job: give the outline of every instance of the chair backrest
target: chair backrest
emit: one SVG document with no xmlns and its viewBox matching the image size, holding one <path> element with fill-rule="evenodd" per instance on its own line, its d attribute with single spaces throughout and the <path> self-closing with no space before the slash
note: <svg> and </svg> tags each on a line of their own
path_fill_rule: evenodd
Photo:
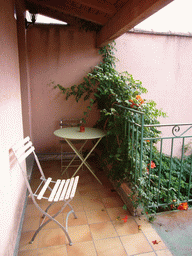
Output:
<svg viewBox="0 0 192 256">
<path fill-rule="evenodd" d="M 45 180 L 45 176 L 42 169 L 39 161 L 37 156 L 35 152 L 35 149 L 29 137 L 25 137 L 27 138 L 23 139 L 15 144 L 12 148 L 14 153 L 16 157 L 21 170 L 26 184 L 29 191 L 32 196 L 33 194 L 33 192 L 29 183 L 28 177 L 27 176 L 27 172 L 23 164 L 29 155 L 33 154 L 37 165 L 41 174 L 41 180 Z"/>
<path fill-rule="evenodd" d="M 80 126 L 82 122 L 82 119 L 78 118 L 70 118 L 72 119 L 62 118 L 64 119 L 60 119 L 59 124 L 60 128 L 71 127 Z"/>
</svg>

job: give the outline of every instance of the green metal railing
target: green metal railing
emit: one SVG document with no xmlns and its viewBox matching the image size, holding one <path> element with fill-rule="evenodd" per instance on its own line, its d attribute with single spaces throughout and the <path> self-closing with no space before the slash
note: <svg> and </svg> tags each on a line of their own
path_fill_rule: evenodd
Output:
<svg viewBox="0 0 192 256">
<path fill-rule="evenodd" d="M 144 124 L 145 114 L 139 111 L 121 106 L 117 106 L 117 110 L 122 114 L 122 110 L 125 118 L 125 138 L 127 145 L 127 163 L 130 169 L 128 178 L 133 183 L 143 187 L 146 196 L 149 200 L 149 207 L 165 207 L 169 205 L 173 205 L 175 203 L 188 202 L 192 202 L 192 183 L 191 179 L 192 171 L 192 153 L 186 156 L 186 151 L 190 146 L 190 141 L 192 138 L 191 130 L 192 132 L 192 123 L 178 124 Z M 170 132 L 170 136 L 166 136 L 162 137 L 161 133 L 155 137 L 149 135 L 156 131 L 161 130 L 166 128 Z M 176 145 L 180 150 L 180 155 L 175 156 Z"/>
</svg>

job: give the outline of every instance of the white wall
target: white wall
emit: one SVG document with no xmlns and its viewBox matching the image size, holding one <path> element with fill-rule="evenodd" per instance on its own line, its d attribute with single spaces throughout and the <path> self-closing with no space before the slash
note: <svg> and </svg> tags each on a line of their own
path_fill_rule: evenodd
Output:
<svg viewBox="0 0 192 256">
<path fill-rule="evenodd" d="M 18 57 L 17 38 L 16 21 L 14 17 L 14 11 L 13 2 L 10 0 L 1 0 L 0 18 L 1 22 L 0 27 L 0 156 L 1 160 L 0 177 L 0 196 L 1 200 L 0 207 L 0 255 L 13 255 L 18 230 L 25 192 L 23 184 L 23 180 L 16 165 L 12 161 L 10 149 L 15 142 L 23 137 L 22 117 L 21 110 L 20 82 Z"/>
</svg>

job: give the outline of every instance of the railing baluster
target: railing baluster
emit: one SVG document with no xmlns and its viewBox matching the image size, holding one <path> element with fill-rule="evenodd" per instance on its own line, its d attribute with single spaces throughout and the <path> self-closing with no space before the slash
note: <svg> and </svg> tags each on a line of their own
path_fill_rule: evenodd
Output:
<svg viewBox="0 0 192 256">
<path fill-rule="evenodd" d="M 162 159 L 162 153 L 163 139 L 159 140 L 161 141 L 160 146 L 160 158 L 159 171 L 158 175 L 159 179 L 158 184 L 158 189 L 157 194 L 158 192 L 157 199 L 157 205 L 159 205 L 159 201 L 160 197 L 159 199 L 159 194 L 161 182 L 161 173 Z"/>
<path fill-rule="evenodd" d="M 185 138 L 183 138 L 183 140 L 181 141 L 183 141 L 182 145 L 182 149 L 181 164 L 180 172 L 179 181 L 178 194 L 178 198 L 180 198 L 180 193 L 181 183 L 181 179 L 183 168 L 183 163 L 184 149 L 184 144 Z"/>
<path fill-rule="evenodd" d="M 134 124 L 132 124 L 132 134 L 131 143 L 132 141 L 131 146 L 131 168 L 133 168 L 133 159 L 134 145 Z"/>
<path fill-rule="evenodd" d="M 136 127 L 136 138 L 135 153 L 135 182 L 136 184 L 137 175 L 138 177 L 137 172 L 137 156 L 138 142 L 138 127 Z"/>
<path fill-rule="evenodd" d="M 189 179 L 188 192 L 188 202 L 190 199 L 190 194 L 191 186 L 191 182 L 192 168 L 192 155 L 191 157 L 191 161 L 190 168 Z"/>
<path fill-rule="evenodd" d="M 142 166 L 143 152 L 143 139 L 144 125 L 144 116 L 145 115 L 141 114 L 141 142 L 140 157 L 140 170 L 139 177 L 143 176 L 142 175 Z"/>
<path fill-rule="evenodd" d="M 171 186 L 171 176 L 172 170 L 173 156 L 173 150 L 174 142 L 174 138 L 172 138 L 171 147 L 170 166 L 169 177 L 168 192 L 167 199 L 167 203 L 169 203 L 170 188 Z"/>
<path fill-rule="evenodd" d="M 129 147 L 130 141 L 130 121 L 128 121 L 128 153 L 129 155 L 130 145 Z"/>
</svg>

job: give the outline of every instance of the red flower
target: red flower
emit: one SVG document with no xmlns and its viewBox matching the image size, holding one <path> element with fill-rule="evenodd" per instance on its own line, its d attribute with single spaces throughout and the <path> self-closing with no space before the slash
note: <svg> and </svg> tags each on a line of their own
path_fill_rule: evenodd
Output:
<svg viewBox="0 0 192 256">
<path fill-rule="evenodd" d="M 131 99 L 128 101 L 132 103 L 130 107 L 133 108 L 134 106 L 138 107 L 139 106 L 144 103 L 144 101 L 141 97 L 140 95 L 136 95 L 136 100 L 140 102 L 140 104 L 139 105 L 137 104 Z"/>
<path fill-rule="evenodd" d="M 128 218 L 127 214 L 124 219 L 123 217 L 122 220 L 124 220 L 124 223 L 126 223 Z"/>
<path fill-rule="evenodd" d="M 138 96 L 137 94 L 136 98 L 139 102 L 140 100 L 141 105 L 142 103 L 143 105 L 144 101 L 139 94 Z"/>
<path fill-rule="evenodd" d="M 152 160 L 151 162 L 151 169 L 154 169 L 156 166 L 154 162 Z M 149 175 L 149 169 L 147 167 L 147 171 Z M 148 163 L 148 165 L 149 165 L 149 164 Z"/>
<path fill-rule="evenodd" d="M 133 108 L 135 106 L 139 106 L 135 103 L 134 102 L 131 98 L 130 100 L 128 101 L 132 103 L 130 107 Z"/>
<path fill-rule="evenodd" d="M 154 162 L 152 160 L 151 162 L 151 169 L 155 168 L 156 166 Z"/>
<path fill-rule="evenodd" d="M 180 203 L 177 209 L 180 210 L 188 210 L 188 203 L 186 202 L 184 203 Z"/>
<path fill-rule="evenodd" d="M 153 244 L 157 244 L 160 243 L 156 241 L 158 240 L 156 240 L 152 241 Z"/>
</svg>

